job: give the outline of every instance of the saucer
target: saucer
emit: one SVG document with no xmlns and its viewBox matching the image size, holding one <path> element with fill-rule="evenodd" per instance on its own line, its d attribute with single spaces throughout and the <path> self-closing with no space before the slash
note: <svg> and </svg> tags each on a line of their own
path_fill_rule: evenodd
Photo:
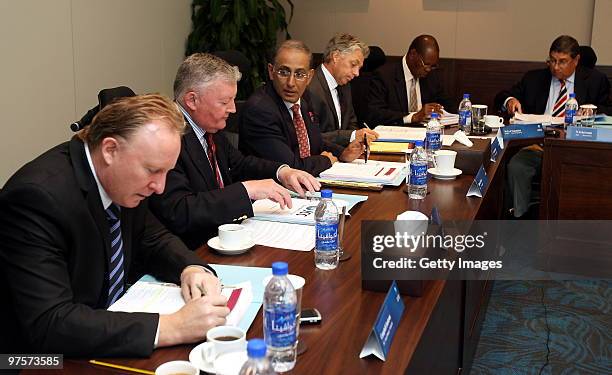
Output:
<svg viewBox="0 0 612 375">
<path fill-rule="evenodd" d="M 202 357 L 201 353 L 203 342 L 192 349 L 189 355 L 189 362 L 195 366 L 200 370 L 211 374 L 215 374 L 214 363 L 210 363 L 205 361 Z"/>
<path fill-rule="evenodd" d="M 437 179 L 450 180 L 454 179 L 458 176 L 462 174 L 462 172 L 460 169 L 454 168 L 448 173 L 441 174 L 441 173 L 437 171 L 437 168 L 428 168 L 427 172 Z"/>
<path fill-rule="evenodd" d="M 492 124 L 484 124 L 487 126 L 492 129 L 496 129 L 506 126 L 502 123 L 496 122 L 498 123 Z"/>
<path fill-rule="evenodd" d="M 250 249 L 256 244 L 253 240 L 249 243 L 237 248 L 226 248 L 222 246 L 219 240 L 218 236 L 209 239 L 207 243 L 209 247 L 224 255 L 236 255 L 244 253 Z"/>
</svg>

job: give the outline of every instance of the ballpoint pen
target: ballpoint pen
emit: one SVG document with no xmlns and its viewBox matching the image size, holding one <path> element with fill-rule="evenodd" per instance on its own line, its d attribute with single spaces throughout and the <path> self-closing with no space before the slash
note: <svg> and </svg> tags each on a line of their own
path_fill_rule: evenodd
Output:
<svg viewBox="0 0 612 375">
<path fill-rule="evenodd" d="M 365 133 L 363 137 L 363 142 L 365 146 L 365 163 L 367 164 L 370 152 L 370 150 L 369 146 L 367 142 L 367 137 Z"/>
</svg>

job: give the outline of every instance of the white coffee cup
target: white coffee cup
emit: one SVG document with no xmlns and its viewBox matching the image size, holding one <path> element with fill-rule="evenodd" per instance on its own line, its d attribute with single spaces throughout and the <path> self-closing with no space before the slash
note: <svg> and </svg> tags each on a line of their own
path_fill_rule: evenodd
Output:
<svg viewBox="0 0 612 375">
<path fill-rule="evenodd" d="M 488 126 L 493 128 L 497 128 L 504 124 L 504 119 L 501 117 L 493 115 L 486 115 L 484 116 L 485 124 Z"/>
<path fill-rule="evenodd" d="M 200 370 L 189 362 L 187 361 L 170 361 L 172 362 L 167 362 L 159 366 L 155 371 L 155 375 L 171 375 L 180 374 L 195 375 L 199 375 Z"/>
<path fill-rule="evenodd" d="M 201 351 L 202 359 L 206 362 L 212 364 L 219 355 L 232 352 L 246 351 L 246 332 L 241 329 L 242 328 L 231 326 L 219 326 L 211 329 L 206 333 L 207 342 L 203 343 Z"/>
<path fill-rule="evenodd" d="M 218 233 L 220 245 L 224 248 L 229 249 L 236 249 L 241 248 L 247 245 L 252 243 L 253 234 L 251 230 L 242 225 L 238 224 L 225 224 L 218 227 Z"/>
<path fill-rule="evenodd" d="M 248 356 L 246 351 L 242 351 L 238 352 L 232 352 L 223 354 L 217 357 L 214 362 L 214 367 L 216 375 L 238 375 L 243 364 L 248 360 Z"/>
<path fill-rule="evenodd" d="M 452 150 L 439 150 L 435 151 L 434 155 L 436 163 L 436 170 L 440 173 L 444 174 L 445 173 L 451 173 L 454 168 L 455 161 L 457 152 Z"/>
</svg>

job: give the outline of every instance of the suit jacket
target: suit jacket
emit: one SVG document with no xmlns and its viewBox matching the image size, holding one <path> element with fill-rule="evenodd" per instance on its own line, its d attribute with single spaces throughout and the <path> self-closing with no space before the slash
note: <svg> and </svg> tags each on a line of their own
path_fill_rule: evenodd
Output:
<svg viewBox="0 0 612 375">
<path fill-rule="evenodd" d="M 403 117 L 409 114 L 408 97 L 406 89 L 406 82 L 403 71 L 402 60 L 387 64 L 376 70 L 370 84 L 368 95 L 368 112 L 367 117 L 371 126 L 382 125 L 403 125 Z M 435 102 L 441 104 L 448 110 L 454 108 L 453 102 L 449 100 L 443 90 L 438 72 L 433 70 L 425 78 L 419 79 L 421 101 L 423 104 Z"/>
<path fill-rule="evenodd" d="M 505 100 L 509 97 L 515 97 L 521 102 L 523 113 L 543 114 L 546 109 L 552 76 L 548 68 L 528 71 L 520 81 L 509 90 L 505 90 L 497 94 L 495 98 L 495 109 L 501 109 Z M 574 91 L 579 104 L 594 104 L 598 106 L 598 113 L 604 113 L 611 114 L 610 93 L 610 83 L 605 75 L 596 70 L 579 66 L 576 70 L 575 75 Z"/>
<path fill-rule="evenodd" d="M 164 194 L 151 198 L 151 209 L 171 231 L 181 237 L 188 247 L 195 249 L 209 238 L 215 236 L 219 225 L 241 220 L 253 216 L 252 205 L 244 185 L 238 181 L 254 179 L 274 178 L 281 163 L 261 159 L 251 156 L 245 156 L 229 143 L 222 131 L 213 135 L 216 148 L 217 161 L 224 183 L 224 189 L 218 189 L 215 175 L 205 152 L 191 126 L 187 126 L 187 130 L 182 139 L 181 151 L 175 168 L 168 173 Z"/>
<path fill-rule="evenodd" d="M 328 112 L 327 117 L 333 121 L 319 122 L 320 129 L 324 140 L 344 146 L 347 146 L 350 142 L 350 137 L 353 131 L 358 129 L 357 119 L 352 102 L 352 95 L 350 83 L 338 87 L 342 122 L 340 127 L 336 110 L 328 83 L 322 69 L 322 64 L 315 70 L 315 74 L 308 88 L 311 92 L 319 97 L 326 105 L 324 109 Z"/>
<path fill-rule="evenodd" d="M 109 228 L 96 183 L 86 158 L 83 144 L 78 138 L 73 139 L 48 151 L 23 167 L 7 182 L 0 195 L 0 277 L 3 286 L 0 293 L 3 303 L 0 315 L 3 332 L 0 338 L 0 352 L 61 353 L 67 356 L 149 356 L 152 352 L 159 318 L 158 314 L 106 312 L 105 307 L 108 291 L 108 260 L 110 256 Z M 145 199 L 137 208 L 121 208 L 121 226 L 124 254 L 124 268 L 126 276 L 141 268 L 161 279 L 177 283 L 182 269 L 191 264 L 205 265 L 176 237 L 170 234 L 150 212 Z"/>
<path fill-rule="evenodd" d="M 304 170 L 316 176 L 322 171 L 331 167 L 331 161 L 320 153 L 327 150 L 337 157 L 344 151 L 342 147 L 322 139 L 318 121 L 328 121 L 323 110 L 324 104 L 321 99 L 305 91 L 301 99 L 301 113 L 306 126 L 310 144 L 311 157 L 300 158 L 298 141 L 292 118 L 282 99 L 276 92 L 272 84 L 268 84 L 256 91 L 248 100 L 243 109 L 240 121 L 239 147 L 242 152 L 264 158 L 281 162 L 287 164 L 293 168 Z"/>
</svg>

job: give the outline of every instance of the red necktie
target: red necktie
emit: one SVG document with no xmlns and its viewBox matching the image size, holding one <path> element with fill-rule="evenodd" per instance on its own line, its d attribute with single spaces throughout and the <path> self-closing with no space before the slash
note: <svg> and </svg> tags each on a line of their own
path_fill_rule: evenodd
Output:
<svg viewBox="0 0 612 375">
<path fill-rule="evenodd" d="M 213 133 L 206 133 L 205 136 L 208 146 L 208 150 L 207 155 L 212 168 L 214 171 L 216 178 L 218 188 L 223 188 L 224 185 L 216 159 L 216 147 L 215 143 L 213 139 Z"/>
<path fill-rule="evenodd" d="M 305 123 L 301 115 L 300 110 L 300 106 L 296 103 L 291 107 L 293 114 L 293 121 L 295 128 L 298 142 L 299 146 L 300 158 L 310 157 L 310 149 L 306 127 Z"/>
<path fill-rule="evenodd" d="M 552 111 L 552 117 L 564 117 L 565 113 L 565 105 L 568 99 L 568 95 L 566 86 L 564 80 L 560 80 L 560 88 L 559 95 L 555 104 Z"/>
</svg>

